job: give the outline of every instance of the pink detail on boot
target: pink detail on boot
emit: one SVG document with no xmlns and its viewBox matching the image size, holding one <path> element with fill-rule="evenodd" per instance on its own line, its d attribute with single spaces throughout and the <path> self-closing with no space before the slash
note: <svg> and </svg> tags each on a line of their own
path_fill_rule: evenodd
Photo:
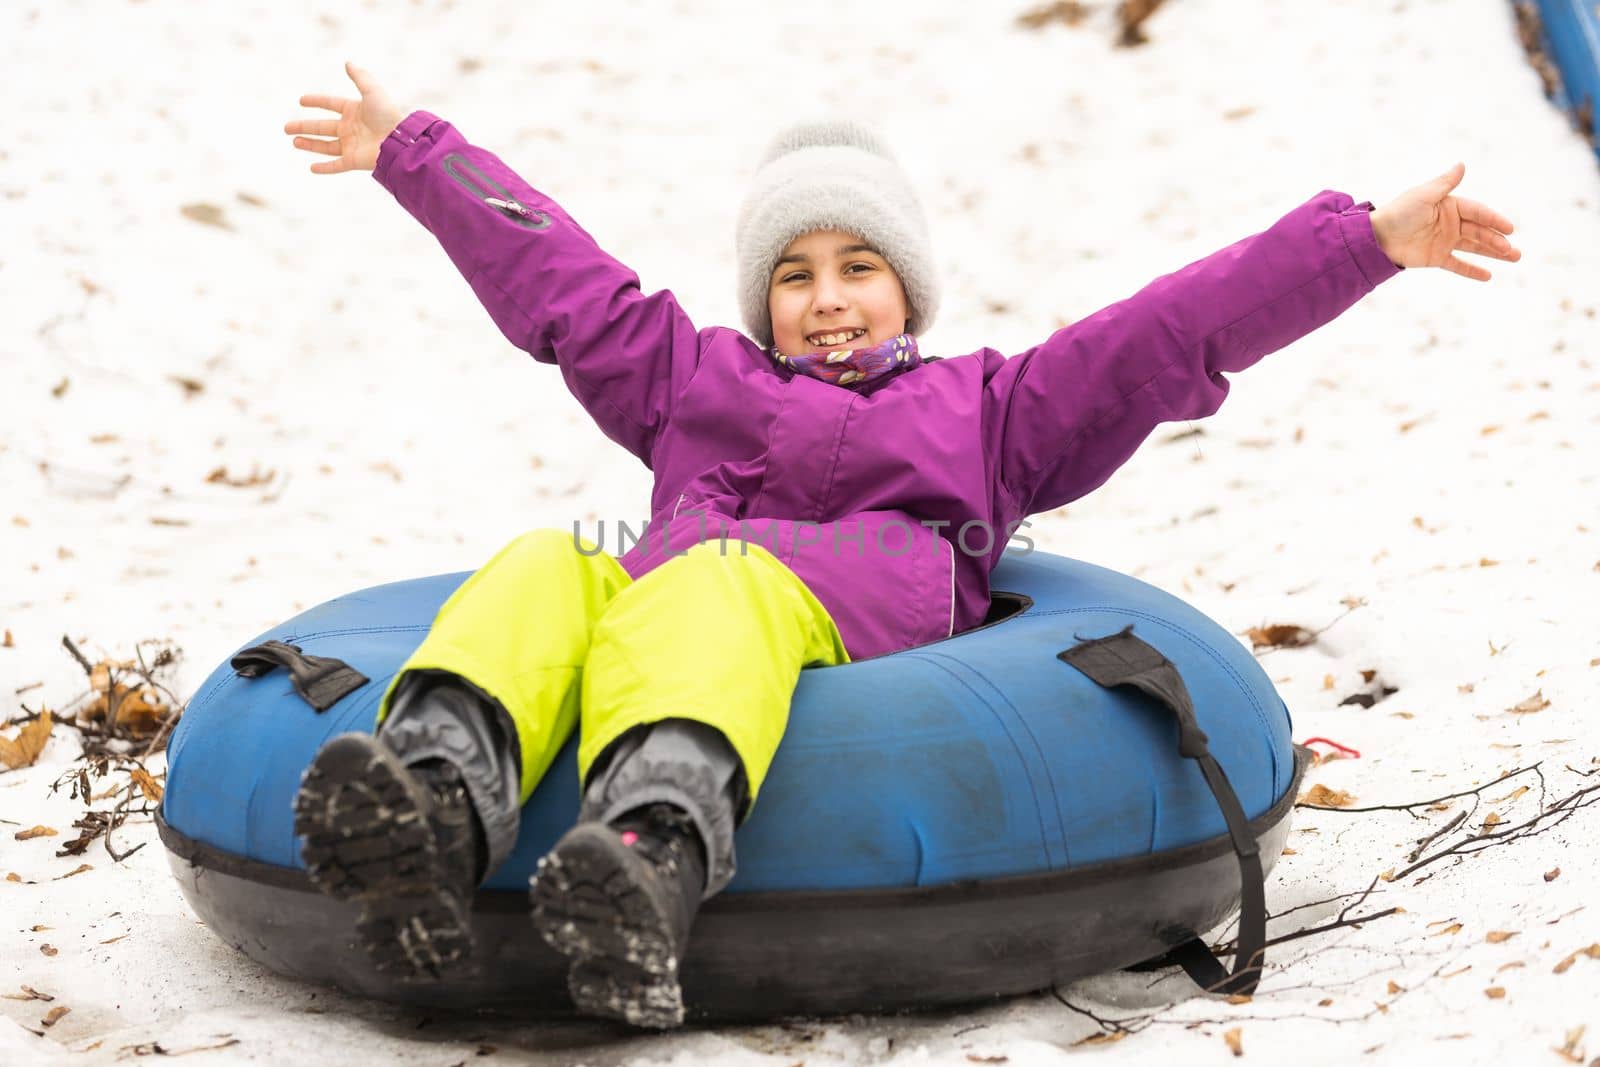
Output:
<svg viewBox="0 0 1600 1067">
<path fill-rule="evenodd" d="M 640 836 L 634 831 L 628 830 L 621 833 L 621 840 L 625 846 L 633 846 Z"/>
</svg>

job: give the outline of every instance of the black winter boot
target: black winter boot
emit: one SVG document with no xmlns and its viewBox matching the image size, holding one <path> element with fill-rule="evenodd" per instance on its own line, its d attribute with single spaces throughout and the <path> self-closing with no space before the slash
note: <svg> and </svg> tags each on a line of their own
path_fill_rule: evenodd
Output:
<svg viewBox="0 0 1600 1067">
<path fill-rule="evenodd" d="M 684 1011 L 678 971 L 706 883 L 706 860 L 703 846 L 688 814 L 673 805 L 659 803 L 627 813 L 613 823 L 585 822 L 571 829 L 541 861 L 530 887 L 535 927 L 543 939 L 570 959 L 569 993 L 581 1013 L 624 1020 L 635 1027 L 670 1028 L 683 1023 Z"/>
<path fill-rule="evenodd" d="M 296 834 L 304 838 L 302 856 L 316 888 L 337 899 L 359 901 L 361 912 L 356 932 L 377 969 L 404 980 L 433 980 L 471 954 L 470 912 L 473 894 L 483 875 L 485 851 L 483 832 L 456 766 L 434 758 L 407 767 L 382 740 L 369 734 L 351 733 L 334 738 L 322 747 L 305 773 L 294 803 Z"/>
</svg>

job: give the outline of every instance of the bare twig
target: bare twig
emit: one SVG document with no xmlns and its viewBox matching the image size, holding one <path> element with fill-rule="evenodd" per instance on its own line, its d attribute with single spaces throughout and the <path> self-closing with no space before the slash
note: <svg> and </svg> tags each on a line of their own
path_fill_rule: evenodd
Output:
<svg viewBox="0 0 1600 1067">
<path fill-rule="evenodd" d="M 1103 1018 L 1088 1009 L 1077 1005 L 1068 1000 L 1058 987 L 1052 986 L 1050 992 L 1058 1001 L 1071 1010 L 1087 1017 L 1102 1029 L 1102 1033 L 1108 1034 L 1129 1035 L 1136 1033 L 1148 1026 L 1155 1018 L 1154 1014 L 1116 1019 Z"/>
<path fill-rule="evenodd" d="M 115 863 L 119 863 L 144 847 L 147 842 L 142 842 L 128 850 L 119 854 L 113 845 L 112 838 L 113 831 L 127 819 L 127 809 L 139 787 L 136 783 L 130 781 L 125 794 L 115 807 L 105 829 L 105 849 Z M 148 812 L 148 804 L 144 810 Z"/>
<path fill-rule="evenodd" d="M 1357 807 L 1336 807 L 1296 803 L 1296 807 L 1347 814 L 1391 810 L 1405 811 L 1467 796 L 1478 796 L 1485 790 L 1516 776 L 1531 772 L 1537 773 L 1541 764 L 1537 763 L 1526 767 L 1522 767 L 1507 773 L 1491 782 L 1475 788 L 1424 800 L 1402 804 L 1376 805 Z"/>
<path fill-rule="evenodd" d="M 1413 862 L 1436 840 L 1454 829 L 1469 816 L 1469 811 L 1464 810 L 1442 827 L 1419 842 L 1416 849 L 1409 855 L 1408 862 Z"/>
<path fill-rule="evenodd" d="M 62 642 L 64 646 L 84 670 L 86 674 L 92 677 L 93 667 L 67 635 L 63 635 Z"/>
<path fill-rule="evenodd" d="M 1559 825 L 1576 812 L 1600 800 L 1600 783 L 1580 790 L 1556 802 L 1533 818 L 1501 831 L 1480 832 L 1464 838 L 1427 858 L 1415 862 L 1390 877 L 1389 881 L 1397 881 L 1418 870 L 1448 856 L 1468 855 L 1515 840 L 1539 835 Z M 1541 828 L 1540 823 L 1553 817 L 1553 821 Z M 1485 843 L 1475 849 L 1467 847 L 1479 843 Z"/>
</svg>

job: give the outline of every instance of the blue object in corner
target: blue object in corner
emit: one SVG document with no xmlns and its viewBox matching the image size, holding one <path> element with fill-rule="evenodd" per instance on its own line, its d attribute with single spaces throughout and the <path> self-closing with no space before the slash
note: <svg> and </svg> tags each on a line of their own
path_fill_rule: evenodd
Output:
<svg viewBox="0 0 1600 1067">
<path fill-rule="evenodd" d="M 1595 112 L 1600 104 L 1600 12 L 1592 0 L 1539 0 L 1536 5 L 1544 36 L 1540 44 L 1559 69 L 1562 84 L 1557 87 L 1554 103 L 1573 115 L 1581 130 L 1586 114 L 1588 129 L 1584 131 L 1593 150 L 1600 156 L 1600 129 L 1596 125 L 1600 118 Z"/>
</svg>

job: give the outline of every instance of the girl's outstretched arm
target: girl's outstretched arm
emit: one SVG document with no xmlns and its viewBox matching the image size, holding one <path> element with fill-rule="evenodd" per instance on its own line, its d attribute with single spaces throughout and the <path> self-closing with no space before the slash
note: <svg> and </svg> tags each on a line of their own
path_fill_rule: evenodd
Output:
<svg viewBox="0 0 1600 1067">
<path fill-rule="evenodd" d="M 1062 329 L 1036 347 L 999 363 L 986 384 L 983 431 L 997 477 L 996 513 L 1011 519 L 1050 510 L 1093 491 L 1126 461 L 1158 423 L 1209 416 L 1219 408 L 1230 386 L 1223 373 L 1240 371 L 1336 317 L 1401 268 L 1379 247 L 1371 221 L 1372 205 L 1327 189 L 1261 232 L 1152 282 L 1133 296 Z"/>
<path fill-rule="evenodd" d="M 333 135 L 334 141 L 297 146 L 339 158 L 313 167 L 319 174 L 365 169 L 436 237 L 507 339 L 540 362 L 558 364 L 568 387 L 604 432 L 650 466 L 657 435 L 667 420 L 671 403 L 699 365 L 699 334 L 669 291 L 642 294 L 636 274 L 609 255 L 552 200 L 531 187 L 491 152 L 471 145 L 451 124 L 424 110 L 399 112 L 363 70 L 349 68 L 363 98 L 358 102 L 323 96 L 304 96 L 302 103 L 341 112 L 338 120 L 290 123 L 285 131 Z"/>
</svg>

